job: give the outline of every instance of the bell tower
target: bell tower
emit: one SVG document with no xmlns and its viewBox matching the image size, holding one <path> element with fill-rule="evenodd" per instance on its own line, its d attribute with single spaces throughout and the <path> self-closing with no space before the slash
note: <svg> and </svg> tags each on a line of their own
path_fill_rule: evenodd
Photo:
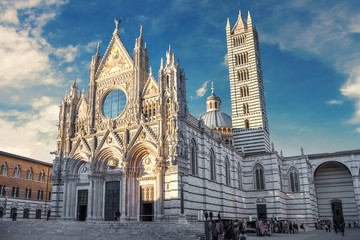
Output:
<svg viewBox="0 0 360 240">
<path fill-rule="evenodd" d="M 229 71 L 232 111 L 233 141 L 234 146 L 237 150 L 246 154 L 265 152 L 270 152 L 270 140 L 268 123 L 266 111 L 260 53 L 258 35 L 257 30 L 253 24 L 249 11 L 247 21 L 245 21 L 240 11 L 239 10 L 238 20 L 231 29 L 229 19 L 227 19 L 226 32 L 228 55 Z"/>
</svg>

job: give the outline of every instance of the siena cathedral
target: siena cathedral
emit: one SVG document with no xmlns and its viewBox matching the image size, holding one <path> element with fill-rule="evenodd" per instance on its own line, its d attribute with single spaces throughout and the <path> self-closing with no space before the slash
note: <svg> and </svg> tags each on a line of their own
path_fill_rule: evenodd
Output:
<svg viewBox="0 0 360 240">
<path fill-rule="evenodd" d="M 118 217 L 123 221 L 160 221 L 164 219 L 184 222 L 198 218 L 199 211 L 205 210 L 215 215 L 219 212 L 224 219 L 286 219 L 310 224 L 318 219 L 351 222 L 360 221 L 360 150 L 306 155 L 302 149 L 299 156 L 286 157 L 276 151 L 270 139 L 265 100 L 258 34 L 249 13 L 246 21 L 240 12 L 237 21 L 232 27 L 228 19 L 226 26 L 226 40 L 228 54 L 232 117 L 221 111 L 221 99 L 215 95 L 214 86 L 205 103 L 207 111 L 197 119 L 189 112 L 186 96 L 186 76 L 170 47 L 166 54 L 166 60 L 162 59 L 156 79 L 149 64 L 149 56 L 141 27 L 131 56 L 121 40 L 117 20 L 111 41 L 102 58 L 99 52 L 99 45 L 91 62 L 87 98 L 83 89 L 79 96 L 76 82 L 71 87 L 71 91 L 65 95 L 60 107 L 56 155 L 53 172 L 53 193 L 51 211 L 52 218 L 57 219 L 87 221 L 113 221 Z"/>
</svg>

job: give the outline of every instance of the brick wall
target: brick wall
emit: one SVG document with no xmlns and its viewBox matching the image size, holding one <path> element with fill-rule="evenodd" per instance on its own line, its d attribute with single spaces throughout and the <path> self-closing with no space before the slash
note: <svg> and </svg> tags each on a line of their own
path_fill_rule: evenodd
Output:
<svg viewBox="0 0 360 240">
<path fill-rule="evenodd" d="M 18 198 L 26 198 L 26 189 L 31 189 L 31 199 L 36 200 L 38 199 L 38 191 L 43 191 L 43 200 L 49 200 L 49 192 L 51 192 L 52 186 L 50 181 L 50 177 L 52 170 L 52 164 L 31 159 L 16 155 L 3 152 L 0 152 L 0 167 L 6 162 L 8 167 L 7 176 L 3 176 L 0 171 L 0 184 L 2 188 L 6 185 L 6 194 L 8 197 L 12 197 L 12 187 L 19 188 L 19 193 Z M 20 177 L 14 177 L 14 170 L 18 164 L 21 169 Z M 32 180 L 27 179 L 27 173 L 31 166 L 33 172 L 33 176 Z M 44 171 L 44 181 L 39 181 L 39 175 L 41 171 Z"/>
</svg>

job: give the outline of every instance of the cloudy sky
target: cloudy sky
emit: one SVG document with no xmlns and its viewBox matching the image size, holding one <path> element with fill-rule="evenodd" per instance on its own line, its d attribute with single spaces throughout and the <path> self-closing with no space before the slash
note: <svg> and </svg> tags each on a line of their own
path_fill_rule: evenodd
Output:
<svg viewBox="0 0 360 240">
<path fill-rule="evenodd" d="M 222 110 L 231 115 L 231 109 L 228 73 L 226 62 L 226 50 L 225 27 L 227 17 L 234 26 L 240 8 L 246 19 L 248 9 L 259 33 L 268 117 L 272 139 L 278 151 L 282 150 L 285 156 L 299 154 L 302 146 L 306 153 L 330 152 L 360 148 L 360 2 L 351 0 L 282 0 L 260 0 L 256 1 L 222 0 L 125 1 L 119 0 L 96 1 L 90 0 L 1 0 L 0 8 L 0 150 L 51 162 L 53 157 L 48 152 L 55 150 L 59 105 L 65 93 L 76 78 L 80 89 L 87 91 L 89 63 L 99 41 L 102 56 L 111 39 L 115 25 L 113 19 L 121 17 L 120 37 L 131 54 L 141 24 L 149 51 L 150 63 L 155 74 L 170 44 L 186 73 L 188 101 L 191 113 L 197 117 L 205 110 L 205 99 L 210 93 L 211 82 L 214 82 L 215 92 L 222 100 Z"/>
</svg>

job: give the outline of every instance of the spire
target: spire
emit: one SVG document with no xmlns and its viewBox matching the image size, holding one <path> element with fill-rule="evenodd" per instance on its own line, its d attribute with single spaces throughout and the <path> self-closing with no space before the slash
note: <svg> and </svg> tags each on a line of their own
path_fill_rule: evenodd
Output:
<svg viewBox="0 0 360 240">
<path fill-rule="evenodd" d="M 166 59 L 167 57 L 166 61 L 166 65 L 173 64 L 175 64 L 174 59 L 174 54 L 172 50 L 171 51 L 171 46 L 169 43 L 169 49 L 167 53 L 166 54 Z"/>
<path fill-rule="evenodd" d="M 99 51 L 100 49 L 100 43 L 98 42 L 96 55 L 100 55 Z"/>
<path fill-rule="evenodd" d="M 149 76 L 152 77 L 153 75 L 152 71 L 152 67 L 150 65 L 149 72 Z"/>
<path fill-rule="evenodd" d="M 252 19 L 251 18 L 250 11 L 248 11 L 248 13 L 247 24 L 250 25 L 252 24 Z"/>
<path fill-rule="evenodd" d="M 230 28 L 230 23 L 229 18 L 227 18 L 227 22 L 226 27 L 227 29 Z"/>
<path fill-rule="evenodd" d="M 164 57 L 161 57 L 160 70 L 164 69 L 163 61 L 164 63 L 163 58 Z"/>
<path fill-rule="evenodd" d="M 143 26 L 141 24 L 140 29 L 140 37 L 142 37 L 143 30 Z"/>
<path fill-rule="evenodd" d="M 214 90 L 213 83 L 212 81 L 212 88 L 211 86 L 212 94 L 213 95 L 214 94 Z"/>
</svg>

